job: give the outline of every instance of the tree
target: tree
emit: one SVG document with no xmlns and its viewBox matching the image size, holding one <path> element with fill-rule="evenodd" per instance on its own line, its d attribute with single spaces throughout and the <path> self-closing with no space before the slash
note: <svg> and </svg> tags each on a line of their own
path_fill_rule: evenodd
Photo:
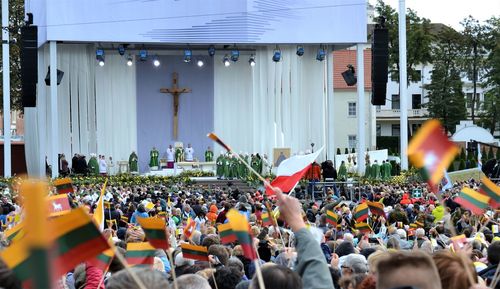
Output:
<svg viewBox="0 0 500 289">
<path fill-rule="evenodd" d="M 20 30 L 24 23 L 24 0 L 9 0 L 9 15 L 10 19 L 9 21 L 10 43 L 9 47 L 10 49 L 10 80 L 11 110 L 22 110 L 22 100 L 21 77 L 20 52 L 21 50 L 21 34 Z M 3 96 L 2 81 L 0 81 L 0 101 L 3 101 Z M 3 61 L 0 57 L 0 68 Z M 0 80 L 3 76 L 0 72 Z M 4 110 L 1 106 L 0 110 Z"/>
<path fill-rule="evenodd" d="M 485 63 L 485 71 L 483 85 L 485 89 L 485 99 L 481 107 L 481 111 L 479 115 L 480 119 L 479 124 L 490 131 L 491 135 L 500 128 L 500 18 L 493 17 L 486 21 L 484 46 L 488 52 L 488 56 Z"/>
<path fill-rule="evenodd" d="M 473 85 L 473 93 L 470 104 L 466 104 L 471 107 L 471 118 L 474 123 L 475 120 L 475 112 L 477 99 L 476 98 L 478 81 L 482 78 L 485 70 L 485 58 L 482 56 L 486 53 L 485 47 L 486 27 L 480 24 L 478 20 L 474 19 L 472 16 L 468 16 L 460 23 L 463 27 L 462 35 L 463 47 L 462 67 L 467 76 L 468 79 L 472 81 Z"/>
<path fill-rule="evenodd" d="M 450 28 L 445 28 L 438 34 L 438 38 L 432 50 L 434 68 L 431 78 L 431 83 L 424 86 L 428 91 L 427 97 L 429 100 L 424 106 L 428 108 L 429 117 L 440 119 L 447 133 L 455 131 L 455 126 L 461 120 L 466 119 L 466 111 L 464 94 L 462 90 L 462 83 L 459 66 L 460 62 L 460 54 L 461 38 L 460 34 Z"/>
<path fill-rule="evenodd" d="M 466 156 L 464 148 L 462 146 L 460 153 L 460 159 L 465 159 Z"/>
<path fill-rule="evenodd" d="M 431 31 L 431 24 L 429 19 L 419 17 L 415 11 L 408 9 L 406 16 L 407 48 L 407 83 L 412 82 L 417 82 L 421 80 L 421 74 L 416 70 L 416 65 L 431 62 L 431 46 L 433 37 Z M 399 82 L 399 54 L 398 13 L 389 5 L 385 4 L 382 0 L 378 0 L 375 9 L 377 15 L 385 18 L 389 34 L 389 72 L 393 80 Z"/>
<path fill-rule="evenodd" d="M 466 167 L 464 159 L 461 159 L 459 165 L 459 170 L 464 170 Z"/>
<path fill-rule="evenodd" d="M 494 157 L 493 150 L 491 146 L 490 146 L 488 151 L 487 158 L 489 160 L 493 159 Z"/>
<path fill-rule="evenodd" d="M 488 159 L 487 158 L 487 154 L 485 146 L 483 144 L 481 152 L 481 160 L 482 164 L 485 164 Z"/>
</svg>

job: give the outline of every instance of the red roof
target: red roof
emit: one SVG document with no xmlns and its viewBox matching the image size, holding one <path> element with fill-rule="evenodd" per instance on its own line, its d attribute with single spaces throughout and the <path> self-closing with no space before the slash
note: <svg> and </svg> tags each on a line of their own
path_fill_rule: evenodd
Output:
<svg viewBox="0 0 500 289">
<path fill-rule="evenodd" d="M 347 69 L 347 65 L 350 64 L 354 67 L 357 74 L 356 50 L 341 50 L 333 52 L 334 72 L 334 89 L 356 90 L 358 85 L 352 86 L 347 86 L 341 74 L 343 72 Z M 364 70 L 365 90 L 371 90 L 371 49 L 364 49 Z"/>
</svg>

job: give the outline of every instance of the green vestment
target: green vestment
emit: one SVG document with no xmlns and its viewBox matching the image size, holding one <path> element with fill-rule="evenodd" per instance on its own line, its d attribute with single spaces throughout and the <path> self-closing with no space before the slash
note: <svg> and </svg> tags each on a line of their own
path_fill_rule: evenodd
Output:
<svg viewBox="0 0 500 289">
<path fill-rule="evenodd" d="M 340 167 L 339 168 L 338 174 L 338 178 L 343 181 L 345 181 L 347 178 L 347 169 L 345 163 L 341 163 Z"/>
<path fill-rule="evenodd" d="M 88 166 L 90 174 L 93 175 L 99 175 L 99 167 L 97 159 L 95 156 L 92 156 L 89 160 L 88 162 Z"/>
<path fill-rule="evenodd" d="M 213 160 L 213 152 L 211 150 L 207 150 L 205 153 L 205 162 L 212 162 Z"/>
<path fill-rule="evenodd" d="M 216 174 L 218 178 L 220 178 L 222 177 L 224 172 L 223 171 L 223 160 L 224 156 L 222 154 L 218 156 L 216 160 Z"/>
<path fill-rule="evenodd" d="M 158 161 L 159 154 L 158 150 L 154 149 L 152 149 L 150 153 L 150 160 L 149 167 L 158 167 L 159 165 L 159 159 Z"/>
<path fill-rule="evenodd" d="M 129 156 L 129 168 L 130 172 L 138 172 L 138 157 L 136 153 L 135 152 L 131 152 L 133 153 Z"/>
</svg>

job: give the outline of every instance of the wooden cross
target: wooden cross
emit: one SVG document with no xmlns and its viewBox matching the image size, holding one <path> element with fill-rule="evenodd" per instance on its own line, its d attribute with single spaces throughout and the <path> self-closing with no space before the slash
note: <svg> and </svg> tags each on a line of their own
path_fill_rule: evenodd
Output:
<svg viewBox="0 0 500 289">
<path fill-rule="evenodd" d="M 183 93 L 187 93 L 191 92 L 191 89 L 187 88 L 179 88 L 178 85 L 178 75 L 175 71 L 173 74 L 173 83 L 172 88 L 161 88 L 160 91 L 162 93 L 168 93 L 173 95 L 173 99 L 174 105 L 173 107 L 174 111 L 173 128 L 173 132 L 174 140 L 177 140 L 178 132 L 178 116 L 179 100 L 179 96 Z"/>
</svg>

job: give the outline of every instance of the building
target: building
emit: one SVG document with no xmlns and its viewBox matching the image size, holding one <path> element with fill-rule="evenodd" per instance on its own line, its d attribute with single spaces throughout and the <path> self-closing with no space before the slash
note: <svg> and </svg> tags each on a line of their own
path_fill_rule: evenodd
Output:
<svg viewBox="0 0 500 289">
<path fill-rule="evenodd" d="M 432 64 L 423 65 L 421 64 L 416 67 L 422 78 L 417 82 L 411 82 L 408 87 L 407 93 L 408 127 L 409 135 L 413 135 L 423 122 L 429 119 L 427 109 L 423 108 L 422 105 L 428 102 L 428 93 L 424 86 L 431 83 L 432 70 L 433 66 Z M 376 106 L 376 133 L 377 137 L 381 136 L 386 137 L 390 136 L 395 137 L 399 137 L 400 133 L 400 113 L 401 109 L 399 91 L 399 83 L 393 80 L 389 77 L 387 88 L 387 100 L 385 106 Z M 473 83 L 467 78 L 463 76 L 463 90 L 466 97 L 467 109 L 470 118 L 473 90 Z M 476 116 L 481 103 L 484 99 L 484 90 L 478 83 L 476 91 L 477 95 L 476 100 Z"/>
</svg>

